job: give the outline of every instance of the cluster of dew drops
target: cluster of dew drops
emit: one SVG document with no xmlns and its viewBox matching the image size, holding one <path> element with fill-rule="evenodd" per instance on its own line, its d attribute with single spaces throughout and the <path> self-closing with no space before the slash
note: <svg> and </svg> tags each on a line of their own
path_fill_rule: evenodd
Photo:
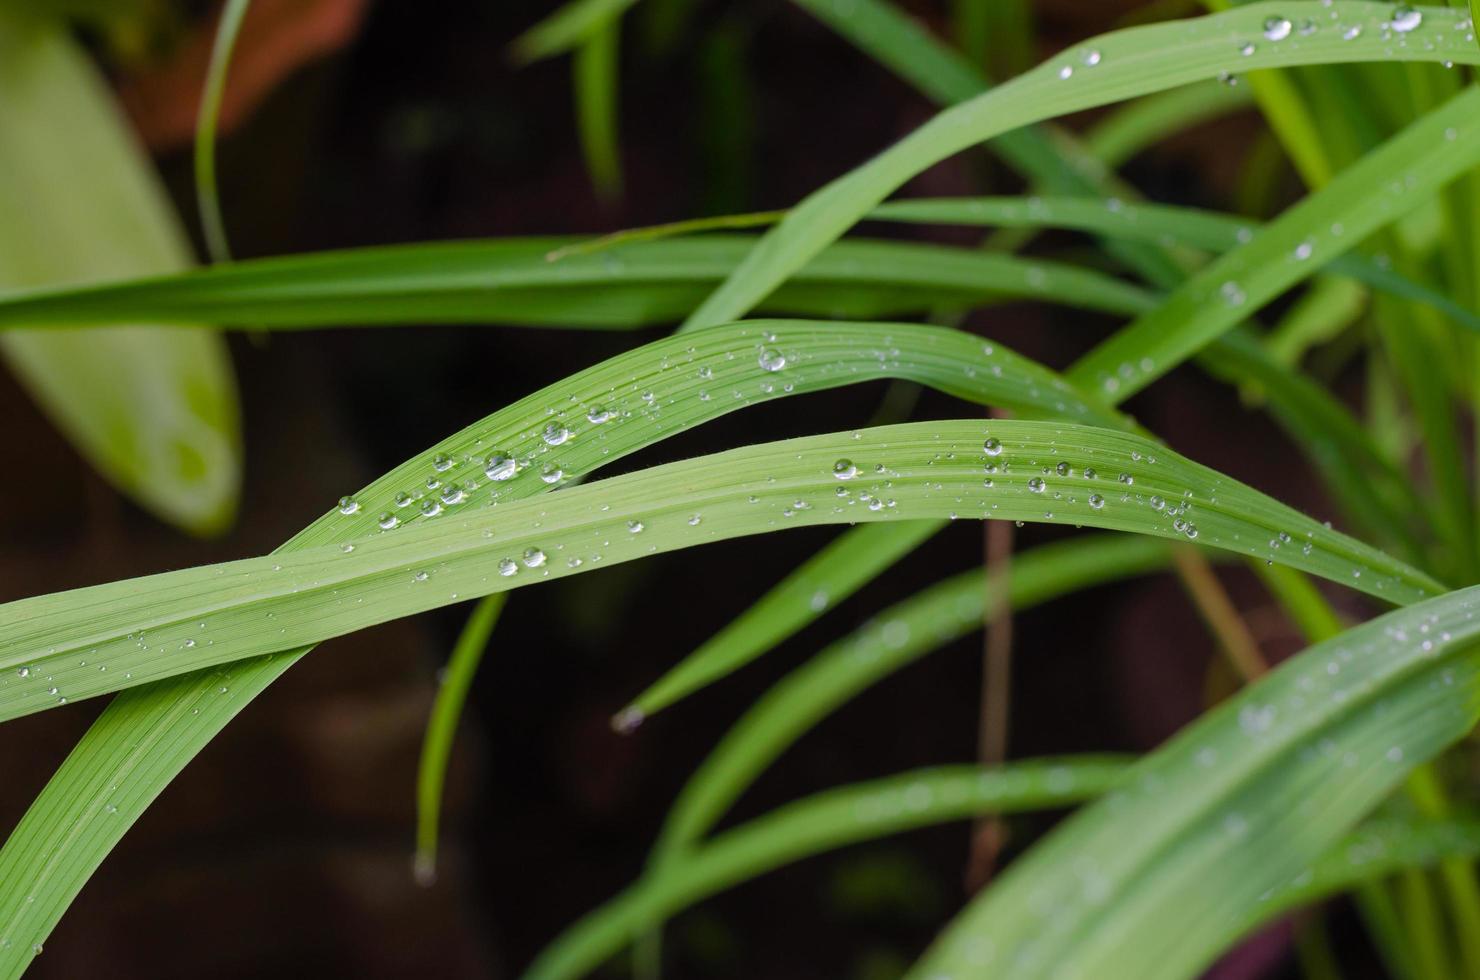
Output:
<svg viewBox="0 0 1480 980">
<path fill-rule="evenodd" d="M 396 512 L 410 510 L 411 516 L 432 519 L 472 500 L 480 485 L 475 478 L 460 483 L 447 475 L 460 463 L 445 453 L 439 453 L 431 459 L 432 474 L 425 480 L 425 491 L 399 491 L 391 501 L 395 509 L 382 511 L 374 520 L 381 532 L 393 531 L 407 522 Z M 534 463 L 534 457 L 522 459 L 512 451 L 494 450 L 482 460 L 483 475 L 491 486 L 505 484 Z M 511 577 L 526 569 L 545 569 L 549 559 L 543 548 L 531 547 L 519 555 L 501 558 L 495 567 L 501 577 Z M 767 373 L 778 373 L 787 366 L 787 355 L 774 344 L 775 336 L 768 334 L 756 354 L 757 365 Z M 556 420 L 549 423 L 538 433 L 546 451 L 565 445 L 576 435 L 575 431 L 564 422 Z M 590 426 L 599 426 L 618 418 L 621 412 L 604 404 L 590 406 L 583 414 Z M 540 468 L 539 477 L 544 484 L 553 485 L 565 479 L 568 475 L 558 463 L 546 462 Z M 342 516 L 353 516 L 362 512 L 362 504 L 352 495 L 338 499 L 336 510 Z M 625 523 L 628 534 L 640 534 L 645 528 L 643 521 L 633 520 Z M 420 583 L 430 581 L 430 572 L 422 570 L 412 574 L 413 582 Z M 699 370 L 700 379 L 713 378 L 713 369 L 703 365 Z M 640 398 L 651 407 L 656 400 L 652 392 L 643 392 Z M 568 568 L 577 568 L 584 564 L 583 559 L 572 557 L 567 560 Z M 702 515 L 694 514 L 686 520 L 689 526 L 698 526 L 702 520 Z M 354 542 L 344 542 L 339 546 L 346 554 L 355 550 Z M 774 389 L 764 384 L 761 391 L 769 393 Z M 700 400 L 708 400 L 707 392 L 700 391 Z"/>
</svg>

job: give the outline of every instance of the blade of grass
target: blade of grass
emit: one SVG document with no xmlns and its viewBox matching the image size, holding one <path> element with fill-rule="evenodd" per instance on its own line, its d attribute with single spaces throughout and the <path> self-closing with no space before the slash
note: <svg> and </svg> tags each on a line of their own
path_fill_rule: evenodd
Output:
<svg viewBox="0 0 1480 980">
<path fill-rule="evenodd" d="M 430 322 L 627 328 L 676 320 L 751 249 L 754 238 L 711 235 L 702 239 L 648 242 L 599 254 L 546 261 L 546 255 L 574 240 L 539 238 L 363 249 L 233 263 L 167 279 L 143 280 L 75 290 L 33 291 L 0 299 L 0 326 L 91 323 L 146 316 L 161 322 L 208 322 L 278 328 Z M 894 305 L 910 312 L 948 301 L 1024 297 L 1077 304 L 1101 312 L 1132 315 L 1150 309 L 1156 300 L 1145 290 L 1103 274 L 1071 265 L 934 246 L 852 239 L 829 248 L 775 299 L 787 311 L 846 314 Z"/>
<path fill-rule="evenodd" d="M 1155 978 L 1193 975 L 1262 916 L 1261 895 L 1294 879 L 1419 765 L 1468 733 L 1480 708 L 1480 620 L 1473 615 L 1480 588 L 1448 594 L 1358 626 L 1299 655 L 1203 717 L 1127 774 L 1121 789 L 1063 824 L 961 914 L 911 974 L 968 973 L 992 965 L 1021 977 L 1097 974 Z"/>
<path fill-rule="evenodd" d="M 1380 26 L 1392 8 L 1386 4 L 1350 0 L 1337 11 L 1316 2 L 1298 0 L 1285 4 L 1258 3 L 1188 21 L 1132 28 L 1103 35 L 993 90 L 946 110 L 884 153 L 808 197 L 783 222 L 765 236 L 727 279 L 685 322 L 690 329 L 731 320 L 744 314 L 910 177 L 969 146 L 1037 121 L 1217 76 L 1220 71 L 1243 71 L 1292 65 L 1379 60 L 1480 62 L 1480 51 L 1455 30 L 1456 13 L 1426 7 L 1423 32 L 1395 44 L 1382 40 Z M 1320 18 L 1326 26 L 1309 37 L 1295 35 L 1280 42 L 1257 44 L 1249 55 L 1241 55 L 1242 45 L 1261 37 L 1265 18 L 1276 16 Z M 1090 50 L 1099 56 L 1092 67 L 1082 62 Z M 1344 40 L 1349 27 L 1361 32 Z"/>
<path fill-rule="evenodd" d="M 197 205 L 207 251 L 214 263 L 230 261 L 231 254 L 220 205 L 216 171 L 216 143 L 219 118 L 231 58 L 250 0 L 225 0 L 213 45 L 198 113 L 193 150 L 193 162 Z"/>
<path fill-rule="evenodd" d="M 620 18 L 614 17 L 592 31 L 577 47 L 572 65 L 575 106 L 581 146 L 587 169 L 599 199 L 610 203 L 621 195 L 622 177 L 618 139 L 618 114 Z"/>
<path fill-rule="evenodd" d="M 1439 190 L 1444 184 L 1480 160 L 1480 127 L 1473 122 L 1480 109 L 1480 91 L 1472 88 L 1411 125 L 1266 226 L 1251 241 L 1227 253 L 1187 280 L 1153 312 L 1138 319 L 1081 359 L 1068 373 L 1077 383 L 1136 392 L 1293 285 L 1319 271 L 1329 261 Z"/>
<path fill-rule="evenodd" d="M 642 879 L 628 891 L 573 926 L 560 940 L 550 946 L 523 974 L 525 980 L 553 980 L 586 974 L 631 940 L 634 930 L 721 890 L 814 854 L 912 829 L 989 813 L 1002 814 L 1063 807 L 1106 792 L 1124 772 L 1124 762 L 1110 757 L 1071 757 L 1060 760 L 1018 762 L 992 770 L 965 766 L 926 769 L 821 792 L 778 809 L 724 833 L 667 873 Z"/>
<path fill-rule="evenodd" d="M 13 601 L 0 607 L 0 721 L 207 667 L 299 647 L 457 601 L 694 545 L 797 526 L 953 516 L 1080 524 L 1199 543 L 1290 565 L 1400 605 L 1443 592 L 1429 576 L 1138 435 L 1060 423 L 973 420 L 899 425 L 761 444 L 562 490 L 552 499 L 500 502 L 501 491 L 474 479 L 456 485 L 455 513 L 377 534 L 369 516 L 351 551 L 326 545 Z M 487 466 L 497 474 L 539 454 L 526 440 L 549 441 L 532 431 L 525 440 L 502 440 Z M 584 446 L 542 460 L 576 476 L 601 439 L 591 432 Z M 481 468 L 482 453 L 449 453 L 455 465 Z M 834 476 L 837 462 L 860 465 L 856 483 Z M 394 515 L 391 502 L 368 499 L 362 505 Z"/>
<path fill-rule="evenodd" d="M 429 884 L 435 881 L 440 816 L 445 777 L 458 724 L 473 680 L 506 598 L 502 593 L 485 596 L 476 604 L 456 642 L 440 683 L 424 736 L 417 777 L 417 819 L 414 873 L 418 883 Z"/>
<path fill-rule="evenodd" d="M 837 537 L 755 602 L 722 630 L 631 701 L 614 719 L 614 728 L 628 732 L 651 715 L 744 666 L 775 647 L 914 550 L 944 525 L 930 521 L 909 521 L 896 523 L 864 524 Z"/>
<path fill-rule="evenodd" d="M 1149 95 L 1112 112 L 1089 129 L 1084 136 L 1084 147 L 1110 169 L 1118 168 L 1148 147 L 1175 133 L 1249 107 L 1253 100 L 1248 87 L 1218 82 L 1204 82 Z"/>
<path fill-rule="evenodd" d="M 516 64 L 524 65 L 575 50 L 603 27 L 619 18 L 637 0 L 573 0 L 561 6 L 548 16 L 522 34 L 510 44 L 509 55 Z"/>
</svg>

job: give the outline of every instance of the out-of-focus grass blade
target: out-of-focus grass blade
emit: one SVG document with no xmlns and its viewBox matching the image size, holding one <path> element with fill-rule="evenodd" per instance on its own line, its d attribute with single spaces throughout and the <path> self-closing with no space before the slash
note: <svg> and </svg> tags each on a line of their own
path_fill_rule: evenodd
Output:
<svg viewBox="0 0 1480 980">
<path fill-rule="evenodd" d="M 103 82 L 60 26 L 0 11 L 0 184 L 0 283 L 12 288 L 169 273 L 188 265 L 188 253 L 163 192 L 124 124 Z M 239 485 L 240 455 L 236 391 L 224 342 L 208 330 L 154 330 L 146 318 L 113 318 L 117 328 L 55 331 L 8 330 L 0 334 L 0 352 L 61 431 L 107 479 L 160 517 L 198 534 L 220 531 L 234 515 Z"/>
<path fill-rule="evenodd" d="M 909 521 L 896 523 L 865 524 L 844 533 L 785 578 L 727 626 L 634 699 L 613 721 L 618 730 L 631 730 L 649 716 L 751 662 L 811 622 L 911 552 L 943 526 L 937 521 Z"/>
<path fill-rule="evenodd" d="M 1128 773 L 1117 791 L 1073 817 L 1021 859 L 960 915 L 911 973 L 913 977 L 1002 973 L 1024 978 L 1092 975 L 1176 978 L 1194 975 L 1258 919 L 1264 895 L 1292 881 L 1420 764 L 1467 734 L 1480 712 L 1480 589 L 1467 589 L 1386 615 L 1305 651 L 1200 719 Z"/>
<path fill-rule="evenodd" d="M 987 813 L 1003 814 L 1065 807 L 1102 794 L 1113 786 L 1126 769 L 1123 759 L 1091 756 L 1017 762 L 991 769 L 962 766 L 925 769 L 825 791 L 787 805 L 726 832 L 664 874 L 648 877 L 573 926 L 523 973 L 525 980 L 553 980 L 583 976 L 631 941 L 635 929 L 676 912 L 712 894 L 808 856 L 903 831 Z"/>
<path fill-rule="evenodd" d="M 1314 281 L 1309 291 L 1298 300 L 1269 333 L 1264 345 L 1274 360 L 1282 365 L 1291 366 L 1298 364 L 1310 349 L 1332 339 L 1357 320 L 1367 308 L 1367 292 L 1357 283 L 1333 277 L 1321 277 Z"/>
<path fill-rule="evenodd" d="M 944 111 L 890 149 L 808 197 L 783 222 L 767 234 L 721 286 L 685 322 L 690 328 L 720 323 L 744 314 L 868 211 L 918 172 L 970 146 L 1034 122 L 1218 76 L 1218 72 L 1340 62 L 1420 60 L 1480 64 L 1480 50 L 1455 28 L 1460 12 L 1424 7 L 1422 28 L 1395 41 L 1382 39 L 1392 9 L 1389 4 L 1351 0 L 1334 9 L 1314 0 L 1295 0 L 1287 4 L 1259 3 L 1191 20 L 1126 29 L 1089 40 L 1004 85 Z M 1322 26 L 1309 37 L 1295 32 L 1279 42 L 1263 41 L 1264 21 L 1273 16 L 1318 21 Z"/>
<path fill-rule="evenodd" d="M 549 500 L 514 501 L 474 508 L 468 503 L 499 503 L 501 479 L 480 480 L 484 466 L 496 477 L 528 459 L 526 480 L 541 480 L 549 466 L 575 476 L 601 436 L 591 432 L 579 451 L 552 454 L 529 444 L 570 438 L 569 422 L 554 422 L 542 433 L 454 451 L 444 500 L 413 526 L 377 534 L 371 516 L 351 552 L 332 544 L 14 601 L 0 607 L 0 721 L 203 668 L 307 645 L 457 601 L 713 541 L 801 526 L 957 516 L 1084 525 L 1183 540 L 1289 565 L 1400 605 L 1438 594 L 1444 589 L 1425 574 L 1136 434 L 1058 423 L 972 420 L 903 424 L 762 444 L 564 489 Z M 366 499 L 362 506 L 395 517 L 392 499 Z"/>
<path fill-rule="evenodd" d="M 226 0 L 215 37 L 198 114 L 194 143 L 194 156 L 193 160 L 197 202 L 204 240 L 213 261 L 224 262 L 230 260 L 230 248 L 221 211 L 216 169 L 216 142 L 219 116 L 231 58 L 241 25 L 251 0 Z"/>
<path fill-rule="evenodd" d="M 574 255 L 551 263 L 545 255 L 573 244 L 573 239 L 517 239 L 362 249 L 232 263 L 166 279 L 143 280 L 85 289 L 37 291 L 0 298 L 0 326 L 89 323 L 147 316 L 159 322 L 209 322 L 269 328 L 438 322 L 623 328 L 677 320 L 747 253 L 756 239 L 744 236 L 710 236 L 693 240 L 644 242 L 594 255 Z M 1101 312 L 1132 316 L 1150 309 L 1156 301 L 1148 291 L 1104 274 L 1062 263 L 938 246 L 850 239 L 830 247 L 765 305 L 789 312 L 873 316 L 915 311 L 945 302 L 1020 297 L 1070 303 Z"/>
<path fill-rule="evenodd" d="M 1406 128 L 1266 226 L 1250 242 L 1226 254 L 1190 278 L 1153 312 L 1145 315 L 1085 356 L 1069 373 L 1077 382 L 1116 391 L 1137 391 L 1294 284 L 1301 282 L 1374 231 L 1426 200 L 1450 180 L 1480 161 L 1480 89 L 1471 88 Z"/>
<path fill-rule="evenodd" d="M 864 689 L 931 652 L 980 628 L 989 600 L 984 573 L 979 569 L 946 579 L 883 611 L 862 627 L 790 673 L 750 707 L 689 780 L 668 813 L 649 861 L 649 875 L 658 875 L 692 848 L 771 762 L 811 728 Z M 1023 609 L 1087 587 L 1164 568 L 1169 563 L 1171 545 L 1139 536 L 1087 536 L 1030 550 L 1015 556 L 1006 599 L 1011 609 Z"/>
<path fill-rule="evenodd" d="M 424 737 L 417 778 L 417 822 L 414 873 L 419 882 L 429 884 L 435 880 L 440 816 L 444 782 L 452 747 L 467 695 L 504 603 L 505 595 L 499 593 L 485 597 L 476 604 L 458 639 L 442 676 Z"/>
<path fill-rule="evenodd" d="M 865 689 L 941 647 L 981 628 L 989 597 L 983 571 L 978 569 L 946 579 L 883 611 L 874 620 L 832 645 L 787 675 L 747 710 L 692 776 L 669 811 L 649 863 L 663 867 L 694 846 L 777 756 L 831 713 Z M 1008 583 L 1008 602 L 1019 611 L 1088 587 L 1163 569 L 1169 565 L 1172 545 L 1139 536 L 1089 535 L 1028 550 L 1014 556 L 1013 573 Z"/>
<path fill-rule="evenodd" d="M 1109 168 L 1118 168 L 1148 147 L 1177 132 L 1248 107 L 1252 104 L 1252 95 L 1247 87 L 1214 82 L 1204 82 L 1149 95 L 1124 106 L 1093 126 L 1084 136 L 1086 148 Z"/>
<path fill-rule="evenodd" d="M 572 66 L 575 107 L 581 146 L 587 169 L 599 199 L 613 201 L 621 194 L 622 178 L 618 137 L 618 115 L 620 19 L 614 17 L 593 30 L 576 48 Z"/>
<path fill-rule="evenodd" d="M 518 37 L 510 46 L 510 55 L 517 64 L 526 64 L 572 51 L 618 17 L 637 0 L 573 0 L 562 6 Z"/>
<path fill-rule="evenodd" d="M 1300 907 L 1349 890 L 1358 885 L 1413 868 L 1432 866 L 1452 858 L 1473 858 L 1480 855 L 1480 823 L 1472 819 L 1443 819 L 1384 817 L 1367 822 L 1286 883 L 1261 896 L 1257 909 L 1249 917 L 1250 925 L 1269 920 L 1283 910 Z"/>
</svg>

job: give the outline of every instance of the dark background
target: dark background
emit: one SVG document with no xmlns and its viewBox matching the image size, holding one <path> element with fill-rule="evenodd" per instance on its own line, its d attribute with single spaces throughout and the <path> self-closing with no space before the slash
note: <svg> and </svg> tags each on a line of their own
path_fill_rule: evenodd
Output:
<svg viewBox="0 0 1480 980">
<path fill-rule="evenodd" d="M 166 791 L 86 888 L 31 971 L 34 977 L 511 976 L 567 924 L 632 881 L 676 791 L 741 710 L 790 668 L 879 609 L 982 559 L 981 527 L 954 526 L 771 656 L 623 737 L 609 730 L 608 716 L 836 533 L 821 528 L 717 544 L 519 591 L 512 596 L 475 685 L 453 760 L 440 882 L 424 890 L 410 876 L 415 762 L 436 679 L 467 609 L 453 608 L 328 642 L 253 705 Z M 602 231 L 711 213 L 787 206 L 928 119 L 927 102 L 799 10 L 779 0 L 703 2 L 678 46 L 661 58 L 648 54 L 632 17 L 623 41 L 621 142 L 628 189 L 619 204 L 603 208 L 592 194 L 575 138 L 567 58 L 513 70 L 504 47 L 552 6 L 539 3 L 372 3 L 339 50 L 289 73 L 221 143 L 222 185 L 228 226 L 239 256 L 454 237 Z M 247 468 L 241 521 L 223 540 L 190 541 L 123 502 L 76 458 L 9 377 L 0 376 L 0 473 L 0 599 L 266 552 L 374 475 L 508 401 L 664 331 L 628 335 L 405 325 L 232 339 L 243 394 Z M 714 898 L 676 920 L 669 945 L 671 976 L 884 978 L 897 975 L 962 903 L 969 828 L 958 823 L 815 858 Z M 1163 576 L 1083 593 L 1018 618 L 1012 755 L 1147 750 L 1201 711 L 1218 670 L 1211 641 L 1172 580 Z M 973 759 L 981 640 L 972 637 L 926 659 L 857 699 L 784 756 L 732 814 L 741 819 L 818 789 L 924 765 Z M 1264 418 L 1241 407 L 1235 394 L 1183 370 L 1129 406 L 1176 448 L 1322 518 L 1333 516 L 1296 452 Z M 1228 207 L 1232 179 L 1259 123 L 1245 114 L 1182 135 L 1134 162 L 1127 174 L 1155 200 Z M 626 469 L 743 444 L 863 424 L 885 389 L 864 385 L 735 414 L 623 462 Z M 0 764 L 0 824 L 10 827 L 102 705 L 85 703 L 7 724 Z M 973 315 L 964 327 L 1060 368 L 1115 325 L 1082 313 L 1016 304 Z M 1040 56 L 1109 27 L 1133 3 L 1039 3 Z M 1014 193 L 1020 187 L 976 150 L 918 177 L 904 194 Z M 1299 645 L 1251 578 L 1225 578 L 1272 658 Z M 1294 976 L 1284 930 L 1279 928 L 1220 967 L 1226 977 Z M 192 220 L 188 155 L 166 135 L 151 139 L 183 215 Z M 952 417 L 979 411 L 925 392 L 914 417 Z M 1008 857 L 1032 841 L 1052 817 L 1012 819 Z M 112 66 L 125 91 L 159 65 Z M 1028 527 L 1017 533 L 1022 548 L 1062 535 L 1064 529 Z M 1078 249 L 1084 241 L 1065 235 L 1042 238 L 1038 250 Z M 744 70 L 728 80 L 715 67 L 720 44 Z M 941 3 L 909 6 L 942 30 Z M 975 233 L 934 231 L 934 239 L 966 245 Z M 1359 941 L 1343 916 L 1337 919 L 1347 949 Z"/>
</svg>

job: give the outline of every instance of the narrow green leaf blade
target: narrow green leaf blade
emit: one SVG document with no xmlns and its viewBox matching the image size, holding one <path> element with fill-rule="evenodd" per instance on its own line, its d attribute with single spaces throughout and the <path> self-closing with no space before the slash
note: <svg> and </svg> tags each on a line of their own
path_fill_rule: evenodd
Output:
<svg viewBox="0 0 1480 980">
<path fill-rule="evenodd" d="M 1068 821 L 1015 865 L 954 922 L 910 976 L 967 975 L 1006 971 L 1019 978 L 1089 975 L 1171 978 L 1195 975 L 1246 929 L 1267 893 L 1295 879 L 1417 766 L 1467 734 L 1480 714 L 1479 589 L 1468 589 L 1388 614 L 1307 650 L 1196 722 L 1128 774 L 1118 790 Z"/>
<path fill-rule="evenodd" d="M 456 643 L 440 683 L 424 737 L 417 778 L 417 823 L 414 871 L 419 882 L 429 883 L 435 880 L 440 817 L 444 782 L 457 727 L 473 680 L 501 611 L 506 597 L 500 593 L 487 596 L 476 604 Z"/>
<path fill-rule="evenodd" d="M 630 730 L 653 714 L 756 659 L 822 615 L 824 611 L 853 594 L 941 529 L 941 522 L 909 521 L 895 523 L 863 524 L 839 536 L 756 601 L 727 626 L 634 699 L 613 721 L 620 730 Z"/>
<path fill-rule="evenodd" d="M 1341 5 L 1338 26 L 1274 43 L 1260 43 L 1245 57 L 1240 44 L 1261 38 L 1264 20 L 1272 16 L 1318 19 L 1329 24 L 1332 9 L 1314 0 L 1293 0 L 1289 3 L 1257 3 L 1191 20 L 1126 29 L 1098 37 L 993 90 L 944 111 L 890 149 L 808 197 L 762 240 L 721 286 L 685 321 L 688 328 L 714 325 L 744 315 L 813 256 L 914 175 L 969 146 L 1034 122 L 1218 76 L 1219 72 L 1343 62 L 1420 60 L 1480 64 L 1480 51 L 1454 28 L 1460 12 L 1425 7 L 1423 33 L 1397 45 L 1381 39 L 1391 8 L 1389 4 L 1351 0 Z M 1085 50 L 1100 55 L 1092 67 L 1082 63 Z M 1346 38 L 1350 26 L 1360 30 Z"/>
<path fill-rule="evenodd" d="M 818 853 L 912 829 L 986 813 L 1003 814 L 1064 807 L 1107 792 L 1125 772 L 1124 760 L 1104 756 L 1022 761 L 992 769 L 961 766 L 926 769 L 825 791 L 792 803 L 717 836 L 714 841 L 664 873 L 643 878 L 630 889 L 574 925 L 526 970 L 524 980 L 553 980 L 583 976 L 629 942 L 636 930 L 721 890 Z"/>
</svg>

